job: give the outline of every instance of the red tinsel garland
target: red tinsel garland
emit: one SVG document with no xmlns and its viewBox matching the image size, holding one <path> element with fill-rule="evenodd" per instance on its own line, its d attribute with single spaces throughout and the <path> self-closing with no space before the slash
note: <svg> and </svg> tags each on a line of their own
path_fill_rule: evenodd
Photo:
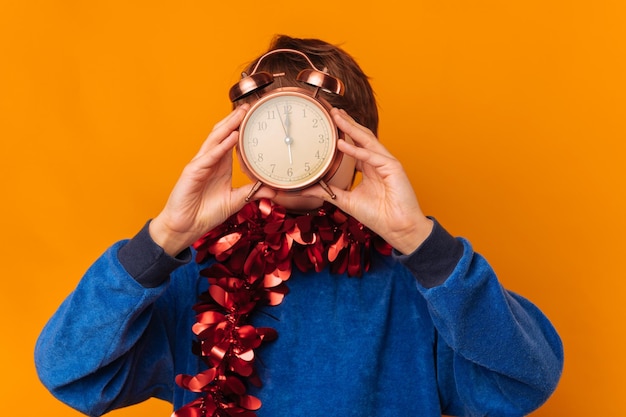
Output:
<svg viewBox="0 0 626 417">
<path fill-rule="evenodd" d="M 273 328 L 256 328 L 247 323 L 249 316 L 258 305 L 279 305 L 288 291 L 286 282 L 291 275 L 293 264 L 302 271 L 320 271 L 328 265 L 333 273 L 359 276 L 369 269 L 371 249 L 387 255 L 391 253 L 391 247 L 359 222 L 327 202 L 315 212 L 294 217 L 287 214 L 284 208 L 264 199 L 248 204 L 240 211 L 195 243 L 198 264 L 213 256 L 217 261 L 200 272 L 210 283 L 208 291 L 200 295 L 200 300 L 194 307 L 197 320 L 192 329 L 198 340 L 193 350 L 209 367 L 196 375 L 177 375 L 176 381 L 182 388 L 204 394 L 173 413 L 174 417 L 256 417 L 255 411 L 261 407 L 261 400 L 247 393 L 245 381 L 260 387 L 262 385 L 255 368 L 255 351 L 263 342 L 274 340 L 278 334 Z"/>
</svg>

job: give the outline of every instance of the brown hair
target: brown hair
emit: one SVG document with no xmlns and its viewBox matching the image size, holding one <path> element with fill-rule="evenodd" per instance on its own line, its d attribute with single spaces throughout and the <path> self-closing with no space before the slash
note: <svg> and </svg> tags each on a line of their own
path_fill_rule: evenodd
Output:
<svg viewBox="0 0 626 417">
<path fill-rule="evenodd" d="M 294 38 L 284 35 L 278 35 L 271 42 L 268 51 L 279 49 L 294 49 L 306 54 L 315 66 L 319 69 L 326 69 L 329 74 L 340 79 L 345 84 L 345 94 L 341 96 L 330 93 L 322 93 L 324 98 L 334 107 L 342 108 L 358 122 L 368 128 L 376 135 L 378 124 L 378 112 L 374 93 L 367 76 L 352 57 L 339 47 L 317 39 L 304 39 Z M 285 73 L 284 77 L 280 77 L 280 81 L 276 80 L 265 89 L 271 89 L 289 85 L 303 86 L 302 82 L 296 81 L 297 74 L 302 70 L 311 67 L 300 54 L 288 53 L 278 53 L 264 57 L 258 69 L 272 73 Z M 260 57 L 257 57 L 249 66 L 245 72 L 249 74 L 253 69 Z"/>
</svg>

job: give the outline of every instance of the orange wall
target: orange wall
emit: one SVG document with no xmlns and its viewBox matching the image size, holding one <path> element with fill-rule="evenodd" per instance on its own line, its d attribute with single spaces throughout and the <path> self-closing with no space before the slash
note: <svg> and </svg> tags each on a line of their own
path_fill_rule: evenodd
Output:
<svg viewBox="0 0 626 417">
<path fill-rule="evenodd" d="M 399 1 L 354 0 L 310 3 L 278 0 L 267 3 L 196 1 L 33 1 L 1 0 L 0 5 L 0 168 L 3 275 L 0 296 L 2 341 L 0 345 L 2 414 L 23 415 L 44 411 L 48 417 L 77 415 L 49 395 L 37 380 L 32 363 L 32 349 L 39 330 L 91 262 L 113 241 L 133 235 L 162 205 L 179 172 L 212 127 L 229 110 L 227 92 L 245 62 L 264 49 L 273 33 L 318 37 L 344 45 L 370 74 L 380 102 L 382 120 L 380 138 L 404 162 L 427 213 L 437 216 L 454 234 L 466 236 L 492 263 L 506 286 L 529 297 L 548 314 L 564 338 L 567 360 L 562 382 L 554 396 L 534 416 L 626 415 L 622 375 L 626 369 L 623 295 L 626 289 L 623 264 L 625 221 L 626 60 L 623 0 Z M 113 412 L 112 416 L 169 415 L 170 405 L 152 400 L 135 408 Z"/>
</svg>

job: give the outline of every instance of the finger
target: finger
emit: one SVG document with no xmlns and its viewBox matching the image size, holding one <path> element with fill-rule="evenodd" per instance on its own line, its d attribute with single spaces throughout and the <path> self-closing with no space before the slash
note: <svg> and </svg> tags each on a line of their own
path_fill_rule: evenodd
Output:
<svg viewBox="0 0 626 417">
<path fill-rule="evenodd" d="M 354 158 L 357 160 L 357 165 L 360 165 L 359 170 L 363 171 L 363 164 L 367 164 L 376 167 L 380 167 L 395 159 L 388 152 L 383 154 L 375 152 L 365 147 L 360 147 L 349 143 L 349 142 L 343 140 L 338 142 L 338 149 L 345 154 Z"/>
<path fill-rule="evenodd" d="M 351 138 L 360 146 L 365 148 L 369 148 L 377 152 L 392 156 L 389 152 L 369 129 L 359 124 L 342 109 L 333 108 L 331 113 L 338 128 Z"/>
<path fill-rule="evenodd" d="M 229 156 L 233 148 L 238 143 L 239 133 L 238 131 L 231 131 L 229 135 L 219 143 L 212 143 L 211 146 L 203 146 L 196 156 L 192 159 L 192 163 L 198 163 L 205 167 L 209 167 L 221 161 L 225 156 Z"/>
<path fill-rule="evenodd" d="M 346 127 L 347 130 L 348 128 L 352 134 L 355 131 L 359 131 L 365 134 L 369 134 L 373 135 L 370 129 L 369 129 L 364 126 L 357 123 L 355 119 L 350 116 L 344 109 L 335 108 L 331 109 L 331 114 L 337 122 L 337 118 L 341 119 Z"/>
<path fill-rule="evenodd" d="M 229 115 L 214 125 L 213 130 L 215 130 L 221 127 L 228 122 L 231 117 L 236 116 L 239 111 L 243 111 L 245 115 L 251 106 L 249 104 L 245 103 L 241 105 L 234 108 Z"/>
<path fill-rule="evenodd" d="M 301 196 L 305 198 L 315 198 L 323 200 L 334 205 L 346 213 L 351 214 L 350 208 L 350 192 L 339 188 L 335 187 L 329 185 L 334 196 L 331 195 L 319 185 L 314 185 L 301 191 Z"/>
<path fill-rule="evenodd" d="M 198 154 L 202 154 L 207 152 L 221 142 L 239 127 L 249 107 L 248 105 L 242 105 L 233 110 L 228 116 L 216 124 L 211 132 L 200 148 Z"/>
</svg>

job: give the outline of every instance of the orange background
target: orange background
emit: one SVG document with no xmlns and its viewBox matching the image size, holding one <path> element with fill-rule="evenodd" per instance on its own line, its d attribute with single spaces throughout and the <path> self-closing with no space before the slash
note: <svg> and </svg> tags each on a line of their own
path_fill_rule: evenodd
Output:
<svg viewBox="0 0 626 417">
<path fill-rule="evenodd" d="M 505 286 L 532 299 L 549 316 L 562 335 L 567 355 L 563 380 L 551 400 L 532 416 L 626 415 L 623 382 L 626 365 L 624 249 L 626 104 L 626 7 L 623 0 L 571 1 L 516 0 L 440 1 L 361 0 L 305 2 L 123 1 L 49 1 L 1 0 L 0 5 L 0 89 L 2 278 L 0 308 L 2 340 L 0 346 L 2 414 L 18 416 L 42 413 L 49 417 L 78 415 L 54 399 L 37 381 L 31 354 L 38 332 L 92 261 L 112 242 L 133 235 L 148 219 L 158 213 L 180 171 L 213 126 L 231 108 L 226 93 L 247 61 L 262 52 L 275 32 L 342 43 L 370 75 L 379 100 L 381 115 L 380 139 L 403 161 L 424 208 L 455 234 L 465 236 L 491 261 Z M 115 413 L 111 416 L 167 416 L 171 411 L 169 404 L 155 400 Z"/>
</svg>

